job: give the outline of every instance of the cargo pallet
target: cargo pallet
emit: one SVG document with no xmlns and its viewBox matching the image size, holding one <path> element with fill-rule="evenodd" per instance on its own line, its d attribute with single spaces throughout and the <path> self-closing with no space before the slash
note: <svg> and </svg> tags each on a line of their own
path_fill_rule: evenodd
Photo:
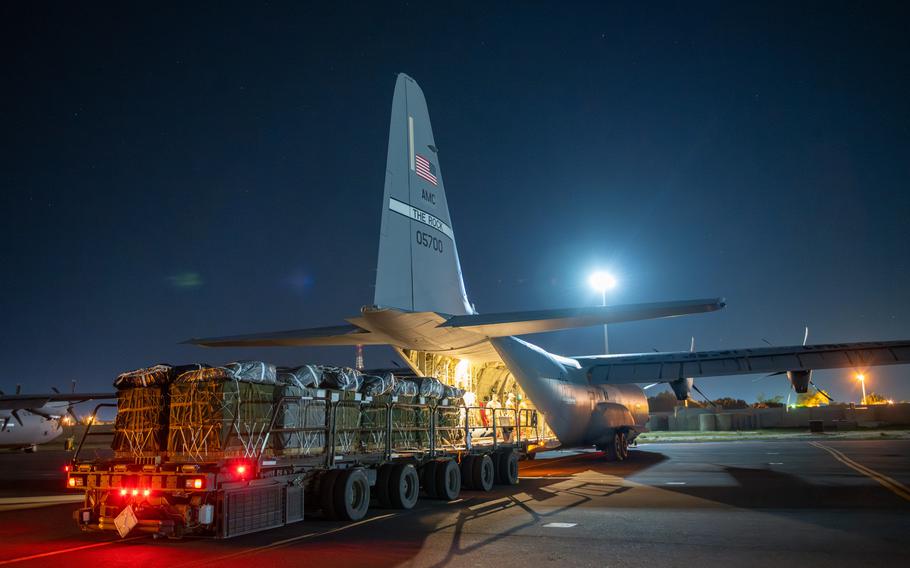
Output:
<svg viewBox="0 0 910 568">
<path fill-rule="evenodd" d="M 322 518 L 349 521 L 362 520 L 373 502 L 381 508 L 412 509 L 420 496 L 449 501 L 457 499 L 462 488 L 490 491 L 494 484 L 518 484 L 518 460 L 541 442 L 536 411 L 528 409 L 491 409 L 489 426 L 476 423 L 484 409 L 450 405 L 448 400 L 430 400 L 419 397 L 407 402 L 393 396 L 372 398 L 355 393 L 318 390 L 311 396 L 284 396 L 276 403 L 267 432 L 257 446 L 242 456 L 182 456 L 163 453 L 149 456 L 82 460 L 80 455 L 87 437 L 107 434 L 86 428 L 67 473 L 67 488 L 85 492 L 84 505 L 73 513 L 77 523 L 84 531 L 117 531 L 122 536 L 139 533 L 171 538 L 193 535 L 227 538 L 284 526 L 321 511 Z M 281 410 L 290 406 L 323 408 L 325 419 L 322 425 L 288 428 L 275 425 Z M 281 451 L 266 451 L 275 447 L 272 437 L 303 436 L 316 443 L 293 450 L 305 455 L 287 455 Z M 342 425 L 337 416 L 346 409 L 359 411 L 360 419 L 356 427 Z M 410 411 L 430 419 L 416 422 L 402 421 L 399 413 Z M 94 424 L 99 409 L 117 405 L 105 403 L 95 406 L 90 424 Z M 356 447 L 348 443 L 352 437 L 358 438 Z M 363 424 L 368 413 L 373 422 Z"/>
</svg>

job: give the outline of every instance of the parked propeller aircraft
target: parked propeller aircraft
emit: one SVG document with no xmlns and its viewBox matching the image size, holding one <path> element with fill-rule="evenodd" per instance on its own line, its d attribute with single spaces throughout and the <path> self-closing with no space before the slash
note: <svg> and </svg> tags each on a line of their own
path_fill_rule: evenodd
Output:
<svg viewBox="0 0 910 568">
<path fill-rule="evenodd" d="M 63 424 L 69 417 L 75 424 L 79 420 L 73 410 L 73 405 L 90 400 L 117 398 L 115 393 L 78 393 L 62 394 L 54 388 L 54 393 L 42 394 L 20 394 L 20 387 L 17 386 L 15 395 L 6 395 L 0 392 L 0 448 L 35 452 L 38 445 L 49 442 L 59 437 L 63 432 Z"/>
<path fill-rule="evenodd" d="M 910 341 L 900 341 L 694 351 L 565 357 L 551 353 L 516 336 L 572 328 L 710 312 L 726 306 L 722 298 L 656 303 L 484 314 L 476 312 L 466 294 L 436 146 L 423 93 L 413 78 L 400 74 L 393 95 L 374 301 L 344 325 L 237 336 L 192 339 L 189 343 L 215 347 L 365 345 L 392 345 L 416 373 L 429 374 L 470 366 L 467 373 L 477 383 L 501 392 L 510 379 L 516 380 L 564 446 L 595 446 L 604 450 L 607 459 L 624 459 L 630 442 L 643 429 L 648 417 L 648 402 L 639 383 L 668 383 L 680 401 L 689 398 L 694 378 L 766 373 L 784 373 L 797 393 L 807 392 L 812 370 L 910 363 Z"/>
</svg>

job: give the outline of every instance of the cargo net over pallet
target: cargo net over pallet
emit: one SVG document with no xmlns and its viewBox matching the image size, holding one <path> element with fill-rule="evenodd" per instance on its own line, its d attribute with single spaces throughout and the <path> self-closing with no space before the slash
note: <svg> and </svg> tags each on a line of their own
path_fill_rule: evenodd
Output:
<svg viewBox="0 0 910 568">
<path fill-rule="evenodd" d="M 463 392 L 431 378 L 398 379 L 389 372 L 379 376 L 362 374 L 352 369 L 311 365 L 278 369 L 264 362 L 238 362 L 219 367 L 196 365 L 177 367 L 162 365 L 121 374 L 116 381 L 120 402 L 113 446 L 118 458 L 163 458 L 178 462 L 201 462 L 232 458 L 319 456 L 331 449 L 335 456 L 386 451 L 405 452 L 427 451 L 432 434 L 433 408 L 436 404 L 461 405 Z M 437 414 L 436 445 L 448 447 L 464 442 L 464 429 L 455 427 L 456 420 L 463 423 L 464 413 L 454 406 Z"/>
<path fill-rule="evenodd" d="M 260 374 L 256 382 L 238 379 L 238 374 L 231 373 L 225 368 L 209 368 L 183 374 L 171 385 L 168 442 L 168 453 L 174 461 L 207 461 L 214 459 L 258 456 L 266 444 L 275 406 L 275 368 L 271 366 L 268 371 Z"/>
<path fill-rule="evenodd" d="M 315 456 L 325 454 L 326 434 L 328 427 L 328 401 L 324 398 L 318 398 L 318 389 L 304 388 L 292 385 L 279 385 L 280 394 L 272 440 L 277 454 L 285 456 Z"/>
<path fill-rule="evenodd" d="M 200 369 L 202 365 L 191 365 L 176 367 L 163 364 L 120 374 L 113 383 L 118 392 L 118 411 L 115 423 L 112 447 L 117 458 L 153 458 L 160 455 L 167 448 L 168 408 L 169 386 L 175 377 L 185 372 Z"/>
</svg>

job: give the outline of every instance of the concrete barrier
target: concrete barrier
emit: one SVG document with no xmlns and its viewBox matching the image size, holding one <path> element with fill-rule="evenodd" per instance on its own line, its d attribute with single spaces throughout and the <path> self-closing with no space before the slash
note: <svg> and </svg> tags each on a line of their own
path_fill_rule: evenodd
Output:
<svg viewBox="0 0 910 568">
<path fill-rule="evenodd" d="M 665 429 L 671 431 L 696 431 L 703 430 L 702 421 L 703 419 L 711 430 L 742 430 L 785 428 L 809 428 L 809 420 L 821 420 L 826 428 L 837 428 L 838 424 L 857 423 L 862 425 L 879 423 L 884 426 L 895 426 L 910 425 L 910 402 L 885 405 L 871 405 L 867 407 L 850 405 L 835 405 L 819 407 L 743 409 L 716 412 L 720 409 L 686 408 L 677 408 L 675 414 L 656 413 L 650 418 L 653 424 L 652 429 Z M 702 419 L 703 415 L 711 417 Z"/>
<path fill-rule="evenodd" d="M 733 429 L 733 413 L 720 413 L 716 415 L 716 429 L 719 431 L 729 431 Z"/>
<path fill-rule="evenodd" d="M 716 418 L 714 414 L 698 414 L 699 427 L 699 431 L 716 431 Z"/>
<path fill-rule="evenodd" d="M 652 431 L 665 431 L 669 430 L 669 416 L 662 414 L 651 415 L 648 425 L 648 428 Z"/>
</svg>

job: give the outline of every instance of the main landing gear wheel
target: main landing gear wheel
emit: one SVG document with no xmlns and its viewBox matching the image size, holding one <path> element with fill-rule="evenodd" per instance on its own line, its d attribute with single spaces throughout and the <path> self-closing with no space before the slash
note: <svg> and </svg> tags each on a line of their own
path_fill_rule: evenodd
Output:
<svg viewBox="0 0 910 568">
<path fill-rule="evenodd" d="M 629 443 L 627 434 L 623 431 L 621 434 L 622 439 L 621 446 L 621 459 L 625 460 L 629 458 Z"/>
<path fill-rule="evenodd" d="M 435 488 L 436 498 L 450 501 L 458 498 L 461 488 L 461 472 L 457 464 L 452 460 L 447 459 L 437 462 L 435 470 L 436 479 Z"/>
<path fill-rule="evenodd" d="M 616 431 L 603 449 L 605 461 L 623 461 L 628 455 L 628 443 L 624 432 Z"/>
<path fill-rule="evenodd" d="M 395 465 L 391 472 L 389 480 L 389 496 L 392 507 L 400 509 L 412 509 L 416 504 L 418 500 L 420 488 L 420 481 L 414 465 L 401 463 Z"/>
<path fill-rule="evenodd" d="M 495 477 L 495 469 L 493 461 L 489 455 L 485 454 L 481 456 L 475 456 L 472 475 L 473 484 L 473 489 L 487 492 L 492 489 Z"/>
<path fill-rule="evenodd" d="M 362 520 L 368 511 L 370 498 L 370 487 L 365 473 L 359 467 L 342 471 L 334 481 L 333 493 L 335 517 L 339 520 L 352 521 Z"/>
</svg>

